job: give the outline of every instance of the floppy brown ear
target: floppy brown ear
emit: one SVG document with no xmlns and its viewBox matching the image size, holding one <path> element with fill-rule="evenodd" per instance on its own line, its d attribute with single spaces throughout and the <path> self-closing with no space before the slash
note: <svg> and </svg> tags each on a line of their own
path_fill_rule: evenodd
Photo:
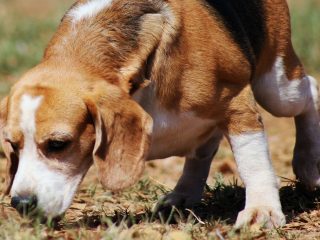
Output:
<svg viewBox="0 0 320 240">
<path fill-rule="evenodd" d="M 9 194 L 18 166 L 18 158 L 14 152 L 10 143 L 6 141 L 5 140 L 4 133 L 4 129 L 6 125 L 7 116 L 8 102 L 8 97 L 6 97 L 1 101 L 0 106 L 0 139 L 2 147 L 2 148 L 7 159 L 6 172 L 5 184 L 4 191 L 5 194 Z"/>
<path fill-rule="evenodd" d="M 147 80 L 152 63 L 152 57 L 154 52 L 158 46 L 161 40 L 163 31 L 164 21 L 164 17 L 159 13 L 149 13 L 151 14 L 146 14 L 141 17 L 141 24 L 140 29 L 137 40 L 138 45 L 137 49 L 132 56 L 128 56 L 128 61 L 120 70 L 123 80 L 121 84 L 122 89 L 128 93 L 132 94 L 142 85 L 146 84 L 145 80 Z"/>
<path fill-rule="evenodd" d="M 121 99 L 116 103 L 111 103 L 104 99 L 87 99 L 86 102 L 94 122 L 96 131 L 96 140 L 93 155 L 94 162 L 98 169 L 100 181 L 105 188 L 112 190 L 119 190 L 128 187 L 136 182 L 142 174 L 144 167 L 145 158 L 149 148 L 151 131 L 152 131 L 152 119 L 141 107 L 128 96 Z"/>
</svg>

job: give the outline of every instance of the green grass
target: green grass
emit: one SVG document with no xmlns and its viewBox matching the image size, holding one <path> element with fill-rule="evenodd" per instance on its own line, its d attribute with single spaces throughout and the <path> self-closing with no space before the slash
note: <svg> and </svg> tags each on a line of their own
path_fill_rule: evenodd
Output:
<svg viewBox="0 0 320 240">
<path fill-rule="evenodd" d="M 0 35 L 3 36 L 0 41 L 0 75 L 17 75 L 38 63 L 42 56 L 44 47 L 48 41 L 51 34 L 56 26 L 56 22 L 49 19 L 40 21 L 29 19 L 20 19 L 19 22 L 12 24 L 6 23 L 0 25 Z M 20 18 L 17 16 L 12 16 L 12 18 Z"/>
<path fill-rule="evenodd" d="M 67 8 L 69 4 L 65 3 L 60 5 L 47 16 L 39 18 L 35 12 L 35 16 L 26 15 L 19 9 L 13 3 L 18 1 L 0 0 L 0 96 L 6 95 L 9 91 L 12 84 L 26 71 L 37 64 L 41 60 L 45 48 L 48 42 L 55 30 L 64 12 Z"/>
<path fill-rule="evenodd" d="M 60 20 L 68 6 L 68 3 L 60 3 L 59 7 L 57 6 L 55 10 L 47 16 L 39 18 L 36 13 L 34 17 L 28 15 L 24 16 L 22 12 L 11 6 L 9 1 L 4 1 L 3 6 L 6 6 L 4 13 L 0 14 L 0 72 L 0 78 L 5 78 L 9 76 L 17 77 L 38 63 L 42 57 L 45 48 L 60 21 Z"/>
<path fill-rule="evenodd" d="M 293 44 L 299 56 L 309 72 L 313 74 L 319 75 L 320 71 L 320 0 L 306 0 L 302 6 L 296 7 L 291 8 L 293 38 Z"/>
</svg>

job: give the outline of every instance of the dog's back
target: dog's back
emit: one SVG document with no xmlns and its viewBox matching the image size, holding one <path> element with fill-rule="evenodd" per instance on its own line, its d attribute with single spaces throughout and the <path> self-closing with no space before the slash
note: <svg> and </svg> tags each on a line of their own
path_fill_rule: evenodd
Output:
<svg viewBox="0 0 320 240">
<path fill-rule="evenodd" d="M 226 27 L 228 31 L 232 36 L 233 40 L 238 44 L 245 55 L 252 65 L 255 65 L 256 60 L 259 58 L 265 39 L 266 35 L 265 8 L 263 0 L 205 0 L 206 4 L 210 6 L 214 15 L 216 15 L 218 20 Z"/>
</svg>

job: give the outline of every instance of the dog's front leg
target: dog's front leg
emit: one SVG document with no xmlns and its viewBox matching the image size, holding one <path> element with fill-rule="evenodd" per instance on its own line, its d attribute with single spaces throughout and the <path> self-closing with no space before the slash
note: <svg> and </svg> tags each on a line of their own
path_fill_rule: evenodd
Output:
<svg viewBox="0 0 320 240">
<path fill-rule="evenodd" d="M 202 195 L 207 178 L 209 173 L 210 167 L 212 160 L 218 149 L 220 141 L 222 137 L 222 133 L 220 131 L 214 133 L 213 137 L 205 144 L 198 148 L 195 152 L 188 156 L 187 155 L 182 175 L 180 178 L 174 190 L 160 199 L 156 207 L 156 211 L 160 211 L 164 209 L 169 209 L 173 206 L 180 208 L 188 208 L 193 206 L 201 201 Z"/>
<path fill-rule="evenodd" d="M 270 160 L 267 141 L 264 133 L 263 124 L 251 94 L 251 89 L 245 89 L 238 96 L 234 98 L 228 110 L 227 119 L 225 127 L 226 131 L 226 135 L 231 145 L 240 175 L 246 187 L 246 200 L 245 209 L 239 213 L 236 223 L 236 228 L 240 228 L 246 225 L 250 225 L 256 223 L 265 227 L 270 228 L 281 226 L 285 224 L 285 217 L 282 211 L 279 196 L 277 179 Z"/>
<path fill-rule="evenodd" d="M 241 177 L 246 187 L 246 200 L 245 209 L 239 213 L 236 223 L 236 228 L 239 228 L 245 225 L 257 223 L 266 227 L 269 228 L 281 226 L 285 223 L 285 218 L 282 212 L 279 196 L 277 180 L 272 167 L 269 157 L 266 138 L 263 131 L 259 132 L 245 132 L 238 135 L 230 135 L 229 137 L 230 141 Z"/>
</svg>

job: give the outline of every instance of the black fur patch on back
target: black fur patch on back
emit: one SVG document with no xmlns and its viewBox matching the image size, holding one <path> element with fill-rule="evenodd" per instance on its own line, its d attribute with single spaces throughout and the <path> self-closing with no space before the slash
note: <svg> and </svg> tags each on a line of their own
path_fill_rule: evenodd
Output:
<svg viewBox="0 0 320 240">
<path fill-rule="evenodd" d="M 263 45 L 266 33 L 265 19 L 263 1 L 265 0 L 203 0 L 209 5 L 210 5 L 214 12 L 229 31 L 234 39 L 240 47 L 245 55 L 252 66 L 254 68 L 256 60 L 259 56 Z"/>
</svg>

